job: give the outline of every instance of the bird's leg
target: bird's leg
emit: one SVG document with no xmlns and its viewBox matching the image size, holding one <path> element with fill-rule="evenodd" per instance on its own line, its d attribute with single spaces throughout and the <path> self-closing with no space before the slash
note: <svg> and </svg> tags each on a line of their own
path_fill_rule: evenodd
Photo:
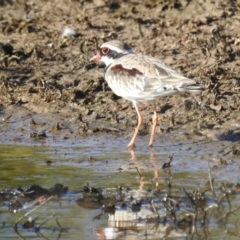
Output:
<svg viewBox="0 0 240 240">
<path fill-rule="evenodd" d="M 151 134 L 149 143 L 149 147 L 153 147 L 154 136 L 156 127 L 158 122 L 158 116 L 156 106 L 154 102 L 153 108 L 154 112 L 153 117 L 153 124 Z"/>
<path fill-rule="evenodd" d="M 138 117 L 138 124 L 136 128 L 135 129 L 134 135 L 133 136 L 129 144 L 128 143 L 128 148 L 131 149 L 133 149 L 135 146 L 135 140 L 138 134 L 140 128 L 143 122 L 143 119 L 138 107 L 136 103 L 134 103 L 134 105 L 136 109 Z"/>
</svg>

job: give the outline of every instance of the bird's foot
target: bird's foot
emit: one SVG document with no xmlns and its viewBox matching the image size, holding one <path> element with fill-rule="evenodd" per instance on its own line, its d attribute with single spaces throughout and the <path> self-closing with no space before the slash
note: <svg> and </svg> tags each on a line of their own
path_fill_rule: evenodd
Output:
<svg viewBox="0 0 240 240">
<path fill-rule="evenodd" d="M 149 143 L 148 147 L 151 148 L 153 148 L 153 144 L 151 143 Z"/>
<path fill-rule="evenodd" d="M 133 150 L 135 148 L 135 144 L 131 142 L 128 144 L 128 149 L 131 150 Z"/>
</svg>

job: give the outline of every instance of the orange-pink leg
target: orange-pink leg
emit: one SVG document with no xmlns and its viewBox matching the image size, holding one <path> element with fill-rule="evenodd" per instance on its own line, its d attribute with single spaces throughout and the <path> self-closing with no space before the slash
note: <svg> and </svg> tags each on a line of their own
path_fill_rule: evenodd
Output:
<svg viewBox="0 0 240 240">
<path fill-rule="evenodd" d="M 157 111 L 155 103 L 154 102 L 153 108 L 154 112 L 153 117 L 153 124 L 151 134 L 149 143 L 149 147 L 153 147 L 154 136 L 156 127 L 158 122 L 158 118 Z"/>
<path fill-rule="evenodd" d="M 135 146 L 135 140 L 138 134 L 140 127 L 142 126 L 143 120 L 142 116 L 136 103 L 134 103 L 134 105 L 136 109 L 138 117 L 138 124 L 136 128 L 135 129 L 134 135 L 133 136 L 129 144 L 128 143 L 128 148 L 131 149 L 133 149 Z"/>
</svg>

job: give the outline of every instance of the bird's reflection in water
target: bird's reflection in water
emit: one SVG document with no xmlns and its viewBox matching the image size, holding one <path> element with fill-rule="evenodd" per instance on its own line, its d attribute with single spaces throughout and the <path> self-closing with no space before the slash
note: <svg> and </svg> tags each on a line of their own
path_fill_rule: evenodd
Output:
<svg viewBox="0 0 240 240">
<path fill-rule="evenodd" d="M 162 171 L 169 176 L 165 179 L 171 178 L 171 171 L 170 164 L 166 163 L 163 164 L 163 167 L 161 167 L 157 158 L 155 154 L 155 153 L 154 149 L 151 149 L 149 159 L 144 160 L 138 156 L 135 150 L 129 150 L 131 154 L 131 157 L 136 167 L 136 169 L 139 179 L 140 184 L 139 189 L 139 190 L 143 190 L 146 185 L 147 184 L 151 183 L 155 185 L 155 190 L 159 190 L 160 174 L 161 169 Z M 148 179 L 144 176 L 144 172 L 150 172 L 152 171 L 153 173 L 153 177 L 152 179 Z M 168 167 L 164 167 L 164 166 L 168 165 Z"/>
<path fill-rule="evenodd" d="M 148 155 L 132 150 L 130 150 L 130 161 L 126 161 L 121 167 L 121 171 L 130 171 L 138 176 L 139 190 L 133 187 L 128 189 L 122 189 L 121 195 L 123 202 L 119 202 L 115 208 L 114 214 L 109 214 L 108 219 L 108 226 L 105 228 L 99 228 L 95 229 L 95 233 L 101 240 L 110 239 L 118 239 L 131 240 L 140 239 L 139 236 L 145 236 L 144 239 L 164 239 L 170 236 L 179 238 L 186 234 L 184 231 L 176 231 L 172 225 L 165 222 L 167 214 L 167 211 L 164 200 L 171 190 L 171 165 L 171 158 L 167 162 L 162 160 L 167 158 L 167 155 L 155 154 L 155 150 L 151 149 Z M 166 181 L 168 184 L 166 187 Z"/>
</svg>

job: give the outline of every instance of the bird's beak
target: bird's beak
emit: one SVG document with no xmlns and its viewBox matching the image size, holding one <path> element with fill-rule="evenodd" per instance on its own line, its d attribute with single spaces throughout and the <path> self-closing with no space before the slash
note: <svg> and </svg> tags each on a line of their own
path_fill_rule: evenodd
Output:
<svg viewBox="0 0 240 240">
<path fill-rule="evenodd" d="M 100 54 L 99 53 L 97 54 L 90 59 L 90 61 L 98 62 L 101 58 Z"/>
</svg>

